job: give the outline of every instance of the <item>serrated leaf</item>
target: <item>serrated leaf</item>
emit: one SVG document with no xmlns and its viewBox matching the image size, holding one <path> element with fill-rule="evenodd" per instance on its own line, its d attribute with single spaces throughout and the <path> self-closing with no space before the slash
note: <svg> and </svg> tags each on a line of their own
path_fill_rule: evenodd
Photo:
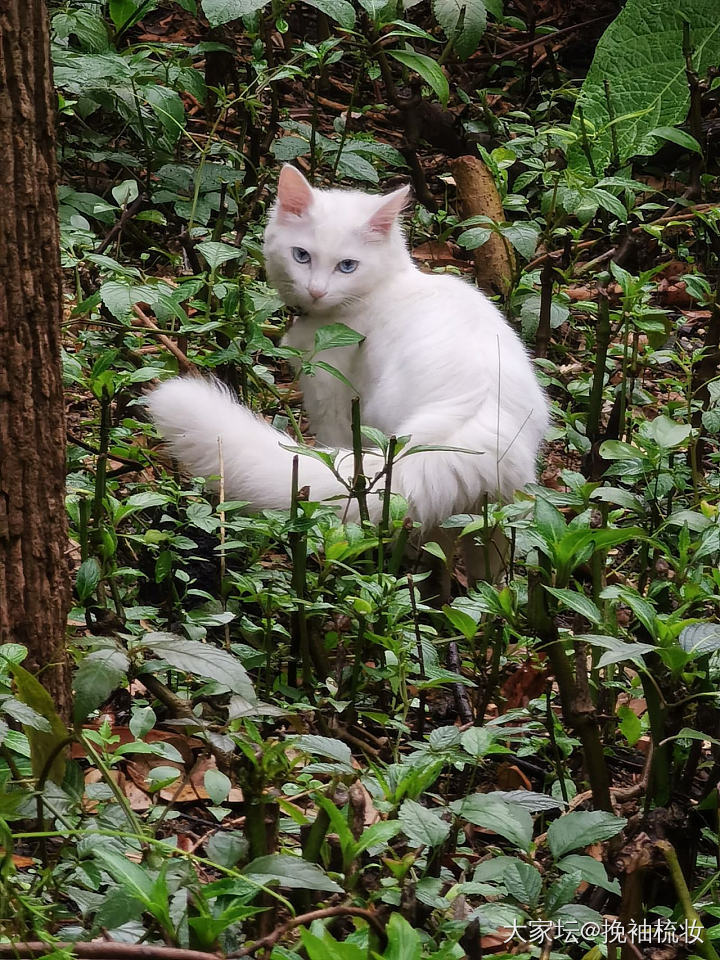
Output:
<svg viewBox="0 0 720 960">
<path fill-rule="evenodd" d="M 202 9 L 210 25 L 214 27 L 248 16 L 261 9 L 268 4 L 270 0 L 201 0 Z"/>
<path fill-rule="evenodd" d="M 115 689 L 119 687 L 126 675 L 129 667 L 129 660 L 125 652 L 115 649 L 104 649 L 91 652 L 81 662 L 74 679 L 73 688 L 75 693 L 74 710 L 74 719 L 79 722 L 85 719 L 89 713 L 105 701 Z"/>
<path fill-rule="evenodd" d="M 285 887 L 300 889 L 318 890 L 327 892 L 342 893 L 342 888 L 334 881 L 328 877 L 320 867 L 301 858 L 286 854 L 274 854 L 255 859 L 243 869 L 242 873 L 262 884 L 277 883 Z"/>
<path fill-rule="evenodd" d="M 542 888 L 542 878 L 536 867 L 519 860 L 513 860 L 507 867 L 502 875 L 503 883 L 508 893 L 522 904 L 532 909 L 536 904 Z"/>
<path fill-rule="evenodd" d="M 559 909 L 568 904 L 574 899 L 575 892 L 582 881 L 581 876 L 577 871 L 571 871 L 562 876 L 554 883 L 549 888 L 546 893 L 545 898 L 544 910 L 548 917 L 552 917 Z"/>
<path fill-rule="evenodd" d="M 317 735 L 302 735 L 295 742 L 299 749 L 312 755 L 317 755 L 329 757 L 346 768 L 348 772 L 352 772 L 352 754 L 349 746 L 341 740 Z"/>
<path fill-rule="evenodd" d="M 492 794 L 474 794 L 462 800 L 454 802 L 450 806 L 454 813 L 475 825 L 491 831 L 506 839 L 523 851 L 527 851 L 532 840 L 533 824 L 532 819 L 527 809 L 516 803 L 510 803 Z"/>
<path fill-rule="evenodd" d="M 513 223 L 500 229 L 501 234 L 517 251 L 523 258 L 528 260 L 532 258 L 535 252 L 540 235 L 540 229 L 533 224 L 527 223 Z"/>
<path fill-rule="evenodd" d="M 571 854 L 562 859 L 557 865 L 558 869 L 567 873 L 578 873 L 584 881 L 615 894 L 620 894 L 620 885 L 617 879 L 610 880 L 603 864 L 589 855 Z"/>
<path fill-rule="evenodd" d="M 400 50 L 388 50 L 387 53 L 399 62 L 418 73 L 433 90 L 442 104 L 446 106 L 449 98 L 449 86 L 448 81 L 437 61 L 425 55 L 414 51 Z"/>
<path fill-rule="evenodd" d="M 547 795 L 527 790 L 514 790 L 512 791 L 493 791 L 493 796 L 498 797 L 512 804 L 517 804 L 525 808 L 531 813 L 536 813 L 554 809 L 561 809 L 566 805 L 563 801 Z M 499 730 L 496 737 L 500 732 Z"/>
<path fill-rule="evenodd" d="M 432 848 L 444 842 L 449 834 L 450 828 L 449 822 L 442 820 L 436 813 L 413 800 L 407 798 L 402 804 L 398 813 L 398 819 L 406 836 L 413 845 L 424 845 Z"/>
<path fill-rule="evenodd" d="M 547 833 L 547 841 L 553 857 L 557 859 L 570 852 L 613 837 L 623 829 L 627 822 L 625 818 L 621 818 L 604 811 L 573 811 L 562 816 L 550 824 Z"/>
<path fill-rule="evenodd" d="M 205 643 L 186 639 L 171 633 L 150 632 L 144 636 L 140 644 L 141 648 L 148 649 L 176 669 L 192 675 L 196 675 L 214 680 L 226 686 L 252 703 L 257 700 L 251 679 L 239 659 L 226 651 Z"/>
<path fill-rule="evenodd" d="M 374 166 L 368 160 L 354 152 L 343 150 L 337 163 L 337 168 L 341 176 L 353 179 L 360 180 L 372 183 L 379 183 L 379 177 L 378 173 Z"/>
<path fill-rule="evenodd" d="M 47 719 L 30 706 L 11 696 L 3 699 L 0 703 L 0 710 L 17 721 L 25 726 L 34 730 L 50 733 L 52 729 Z"/>
<path fill-rule="evenodd" d="M 606 30 L 597 45 L 592 63 L 582 87 L 578 102 L 586 121 L 587 138 L 596 171 L 600 174 L 607 167 L 612 155 L 611 115 L 608 107 L 605 82 L 608 86 L 620 164 L 624 164 L 630 157 L 654 152 L 658 144 L 658 131 L 673 127 L 684 120 L 688 112 L 689 94 L 683 45 L 683 21 L 689 22 L 693 66 L 702 78 L 720 59 L 720 24 L 716 4 L 707 0 L 685 0 L 681 3 L 663 2 L 656 0 L 628 0 L 620 14 Z M 571 168 L 587 170 L 588 164 L 580 142 L 581 122 L 577 106 L 572 119 L 572 129 L 578 138 L 568 151 L 568 162 Z"/>
<path fill-rule="evenodd" d="M 204 241 L 196 245 L 196 250 L 198 250 L 207 262 L 211 270 L 215 270 L 223 264 L 232 260 L 237 259 L 244 255 L 242 250 L 229 244 L 213 241 Z"/>
</svg>

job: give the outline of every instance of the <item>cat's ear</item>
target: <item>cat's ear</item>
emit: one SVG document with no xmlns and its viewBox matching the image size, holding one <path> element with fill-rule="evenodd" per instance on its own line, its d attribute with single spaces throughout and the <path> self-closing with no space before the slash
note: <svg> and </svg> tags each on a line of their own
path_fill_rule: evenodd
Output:
<svg viewBox="0 0 720 960">
<path fill-rule="evenodd" d="M 367 223 L 367 229 L 370 234 L 381 235 L 387 235 L 390 231 L 399 216 L 408 203 L 410 195 L 410 185 L 406 185 L 384 197 L 380 205 Z"/>
<path fill-rule="evenodd" d="M 289 164 L 284 164 L 279 175 L 277 198 L 280 214 L 288 214 L 301 217 L 306 213 L 313 200 L 313 193 L 312 188 L 301 172 Z"/>
</svg>

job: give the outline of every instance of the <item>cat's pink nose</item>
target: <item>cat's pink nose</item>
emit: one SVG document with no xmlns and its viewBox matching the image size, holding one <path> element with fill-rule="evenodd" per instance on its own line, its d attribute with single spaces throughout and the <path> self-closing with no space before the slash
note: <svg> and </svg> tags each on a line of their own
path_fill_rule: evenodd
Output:
<svg viewBox="0 0 720 960">
<path fill-rule="evenodd" d="M 313 299 L 313 300 L 317 300 L 323 298 L 327 292 L 326 288 L 316 285 L 312 284 L 308 287 L 308 291 Z"/>
</svg>

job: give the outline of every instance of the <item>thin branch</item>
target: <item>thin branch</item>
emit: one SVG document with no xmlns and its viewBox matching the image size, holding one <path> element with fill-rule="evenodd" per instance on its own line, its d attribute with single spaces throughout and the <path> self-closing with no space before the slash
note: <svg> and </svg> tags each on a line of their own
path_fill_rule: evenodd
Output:
<svg viewBox="0 0 720 960">
<path fill-rule="evenodd" d="M 181 372 L 199 376 L 199 371 L 195 364 L 190 361 L 184 352 L 169 338 L 160 332 L 157 326 L 142 310 L 138 304 L 134 304 L 132 310 L 142 325 L 153 331 L 155 331 L 161 343 L 176 357 Z"/>
<path fill-rule="evenodd" d="M 292 918 L 264 937 L 258 940 L 253 944 L 227 955 L 227 960 L 254 955 L 259 950 L 271 948 L 286 934 L 298 926 L 311 923 L 317 920 L 339 916 L 356 916 L 364 918 L 383 942 L 385 938 L 385 929 L 376 912 L 372 910 L 349 906 L 341 905 L 316 910 Z"/>
</svg>

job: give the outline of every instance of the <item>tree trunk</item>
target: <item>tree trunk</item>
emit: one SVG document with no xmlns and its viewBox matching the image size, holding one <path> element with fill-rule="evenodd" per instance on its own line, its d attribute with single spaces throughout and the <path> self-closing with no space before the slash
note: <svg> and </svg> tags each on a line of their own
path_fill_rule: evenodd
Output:
<svg viewBox="0 0 720 960">
<path fill-rule="evenodd" d="M 55 117 L 50 61 L 48 22 L 44 0 L 1 0 L 0 5 L 0 273 L 0 641 L 26 644 L 30 654 L 24 666 L 38 673 L 61 715 L 68 716 L 70 699 L 69 672 L 64 639 L 69 593 L 66 559 L 65 472 L 65 433 L 60 356 L 62 292 L 56 198 Z"/>
</svg>

